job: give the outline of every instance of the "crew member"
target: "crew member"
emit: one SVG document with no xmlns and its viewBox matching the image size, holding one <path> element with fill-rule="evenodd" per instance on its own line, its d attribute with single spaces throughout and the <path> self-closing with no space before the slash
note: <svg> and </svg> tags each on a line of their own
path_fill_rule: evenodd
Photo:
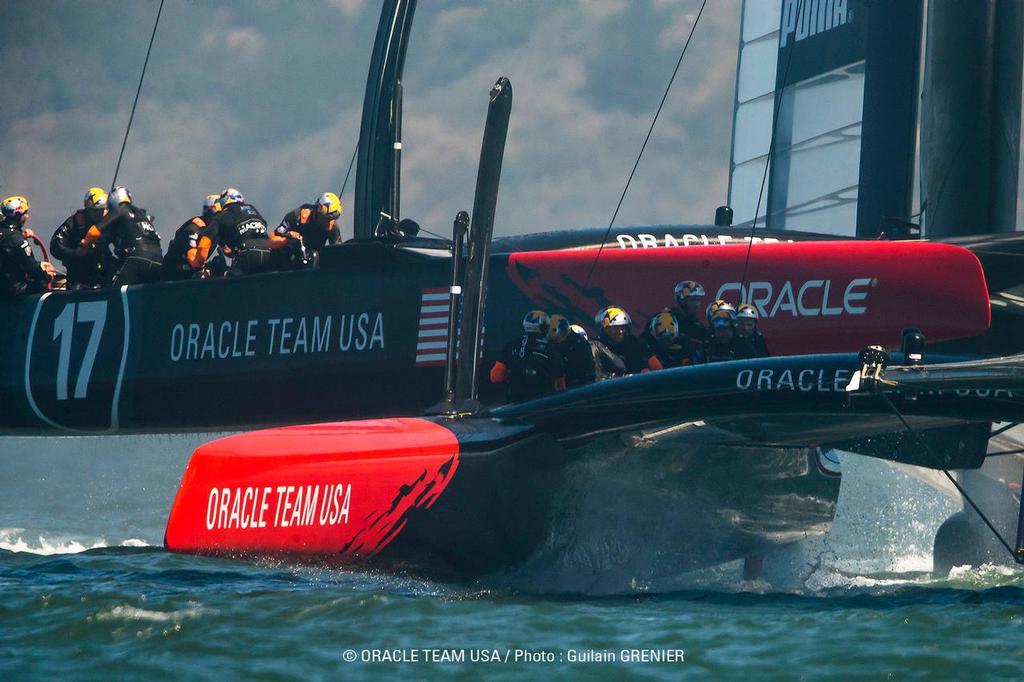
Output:
<svg viewBox="0 0 1024 682">
<path fill-rule="evenodd" d="M 706 346 L 707 362 L 727 361 L 735 359 L 736 352 L 735 345 L 735 321 L 736 311 L 732 305 L 719 299 L 708 307 L 708 318 L 711 329 L 711 336 Z"/>
<path fill-rule="evenodd" d="M 216 248 L 215 234 L 211 232 L 208 224 L 213 215 L 220 211 L 219 194 L 210 194 L 204 200 L 201 214 L 190 219 L 177 229 L 169 245 L 163 260 L 163 279 L 167 281 L 210 277 L 212 273 L 208 265 L 211 251 Z"/>
<path fill-rule="evenodd" d="M 770 354 L 763 335 L 758 329 L 758 311 L 752 304 L 742 304 L 737 309 L 735 326 L 736 326 L 735 358 L 740 359 L 768 357 Z"/>
<path fill-rule="evenodd" d="M 152 217 L 142 208 L 134 205 L 132 196 L 127 188 L 118 185 L 108 195 L 108 212 L 100 221 L 88 229 L 82 243 L 83 247 L 105 250 L 111 243 L 121 264 L 111 281 L 112 286 L 146 283 L 159 281 L 162 267 L 162 251 L 159 236 L 152 223 Z"/>
<path fill-rule="evenodd" d="M 288 213 L 274 231 L 274 235 L 286 239 L 286 244 L 276 251 L 282 254 L 283 268 L 301 268 L 316 261 L 320 250 L 329 244 L 336 244 L 340 235 L 337 223 L 342 211 L 342 205 L 339 197 L 334 192 L 326 192 L 317 199 L 315 204 L 304 204 Z"/>
<path fill-rule="evenodd" d="M 559 353 L 549 343 L 547 334 L 550 322 L 549 316 L 541 310 L 532 310 L 524 317 L 523 324 L 524 335 L 506 344 L 490 372 L 492 383 L 507 383 L 508 401 L 513 402 L 534 399 L 565 389 L 565 378 L 564 367 Z"/>
<path fill-rule="evenodd" d="M 574 324 L 570 327 L 579 335 L 588 342 L 591 352 L 591 358 L 594 366 L 595 380 L 599 381 L 620 376 L 625 376 L 629 373 L 622 358 L 613 352 L 599 339 L 590 339 L 585 329 L 579 325 Z"/>
<path fill-rule="evenodd" d="M 577 324 L 572 324 L 569 329 L 586 342 L 591 354 L 591 360 L 595 381 L 597 381 L 616 376 L 623 376 L 628 373 L 624 361 L 600 341 L 596 339 L 590 339 L 588 334 L 582 326 Z M 610 373 L 604 368 L 611 367 L 614 371 Z"/>
<path fill-rule="evenodd" d="M 85 194 L 83 208 L 78 210 L 64 221 L 57 229 L 51 239 L 50 246 L 50 253 L 64 264 L 67 275 L 67 286 L 69 290 L 100 288 L 105 282 L 110 258 L 109 250 L 100 250 L 81 246 L 89 227 L 100 222 L 107 212 L 108 198 L 106 191 L 99 187 L 92 187 Z"/>
<path fill-rule="evenodd" d="M 666 309 L 650 318 L 642 338 L 661 363 L 662 367 L 667 368 L 684 366 L 692 363 L 695 353 L 695 347 L 689 339 L 680 334 L 679 322 L 673 313 Z"/>
<path fill-rule="evenodd" d="M 246 202 L 244 197 L 237 189 L 227 188 L 221 194 L 218 201 L 221 208 L 209 221 L 210 234 L 219 244 L 221 252 L 231 260 L 231 264 L 227 271 L 227 276 L 238 276 L 270 271 L 274 269 L 271 256 L 271 248 L 266 221 L 252 205 Z"/>
<path fill-rule="evenodd" d="M 577 325 L 570 325 L 569 320 L 560 314 L 552 314 L 550 318 L 548 337 L 551 344 L 560 354 L 565 370 L 565 383 L 568 388 L 594 382 L 596 378 L 594 360 L 590 345 L 582 328 Z M 583 337 L 573 329 L 574 326 L 584 333 Z"/>
<path fill-rule="evenodd" d="M 630 328 L 631 318 L 625 310 L 616 306 L 610 306 L 600 310 L 595 318 L 595 323 L 600 331 L 600 341 L 604 346 L 621 360 L 628 374 L 662 369 L 662 365 L 656 356 L 642 340 L 632 335 Z M 599 356 L 604 376 L 621 376 L 617 363 L 609 363 L 605 354 L 601 352 Z"/>
<path fill-rule="evenodd" d="M 685 337 L 696 350 L 697 354 L 701 356 L 698 361 L 703 361 L 703 347 L 707 342 L 710 335 L 708 327 L 701 320 L 701 313 L 705 296 L 705 289 L 699 282 L 687 280 L 678 283 L 674 290 L 676 305 L 674 312 L 680 329 L 680 334 Z"/>
<path fill-rule="evenodd" d="M 24 295 L 45 292 L 56 272 L 50 263 L 37 261 L 28 240 L 35 235 L 26 225 L 29 212 L 29 201 L 23 196 L 12 196 L 3 200 L 0 206 L 0 283 L 0 299 L 8 299 Z"/>
</svg>

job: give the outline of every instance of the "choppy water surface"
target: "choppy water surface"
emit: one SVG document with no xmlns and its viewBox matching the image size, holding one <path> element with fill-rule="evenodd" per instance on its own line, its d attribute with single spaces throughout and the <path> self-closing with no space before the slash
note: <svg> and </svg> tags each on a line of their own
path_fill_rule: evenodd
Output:
<svg viewBox="0 0 1024 682">
<path fill-rule="evenodd" d="M 245 563 L 171 555 L 160 549 L 164 521 L 189 452 L 205 435 L 105 439 L 0 440 L 0 640 L 4 678 L 52 678 L 58 675 L 106 679 L 258 677 L 262 679 L 456 676 L 582 675 L 618 678 L 624 675 L 655 678 L 706 677 L 1019 679 L 1024 676 L 1024 572 L 1000 566 L 962 567 L 942 576 L 931 575 L 930 545 L 935 528 L 957 506 L 932 489 L 882 463 L 859 458 L 848 460 L 836 525 L 828 536 L 767 564 L 763 581 L 741 582 L 737 565 L 695 576 L 692 588 L 674 594 L 590 600 L 551 599 L 364 573 Z M 654 655 L 669 661 L 622 660 Z"/>
</svg>

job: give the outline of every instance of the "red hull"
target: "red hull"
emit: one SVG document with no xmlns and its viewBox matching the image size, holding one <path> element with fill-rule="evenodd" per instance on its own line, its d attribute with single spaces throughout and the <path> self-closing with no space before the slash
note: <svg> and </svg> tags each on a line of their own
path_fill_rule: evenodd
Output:
<svg viewBox="0 0 1024 682">
<path fill-rule="evenodd" d="M 459 445 L 454 435 L 442 426 L 420 419 L 387 419 L 271 429 L 224 438 L 201 446 L 192 456 L 168 520 L 164 546 L 171 551 L 212 554 L 227 553 L 244 548 L 245 553 L 333 555 L 348 561 L 374 556 L 399 534 L 411 510 L 430 507 L 442 493 L 458 469 Z"/>
<path fill-rule="evenodd" d="M 985 276 L 977 258 L 967 250 L 943 244 L 915 242 L 804 242 L 753 245 L 742 299 L 753 303 L 760 309 L 760 323 L 774 355 L 854 351 L 873 344 L 899 346 L 902 328 L 918 327 L 931 342 L 975 336 L 986 331 L 991 320 Z M 638 250 L 607 249 L 594 266 L 595 252 L 583 250 L 515 253 L 508 258 L 508 277 L 539 306 L 560 313 L 570 300 L 578 310 L 593 313 L 610 302 L 624 307 L 632 316 L 637 334 L 648 317 L 671 304 L 674 285 L 682 279 L 701 281 L 707 292 L 707 303 L 719 297 L 738 305 L 747 249 L 729 245 L 695 249 L 682 247 Z M 655 299 L 651 292 L 665 292 Z"/>
</svg>

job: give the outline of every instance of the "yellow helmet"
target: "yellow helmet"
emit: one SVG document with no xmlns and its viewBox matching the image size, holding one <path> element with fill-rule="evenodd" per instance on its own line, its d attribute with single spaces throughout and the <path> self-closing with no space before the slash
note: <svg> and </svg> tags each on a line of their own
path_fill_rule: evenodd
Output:
<svg viewBox="0 0 1024 682">
<path fill-rule="evenodd" d="M 599 311 L 595 319 L 595 324 L 600 328 L 604 328 L 631 325 L 631 318 L 623 309 L 616 306 L 609 306 Z"/>
<path fill-rule="evenodd" d="M 95 208 L 100 209 L 105 209 L 108 205 L 108 194 L 102 187 L 90 187 L 84 197 L 83 205 L 85 209 Z"/>
<path fill-rule="evenodd" d="M 648 324 L 648 328 L 651 336 L 657 339 L 674 340 L 678 337 L 680 331 L 678 321 L 674 315 L 668 311 L 664 311 L 657 314 L 651 318 Z"/>
<path fill-rule="evenodd" d="M 680 305 L 685 300 L 689 298 L 705 298 L 705 291 L 702 285 L 696 281 L 688 280 L 677 283 L 674 290 L 676 300 Z"/>
<path fill-rule="evenodd" d="M 9 218 L 20 217 L 29 213 L 29 203 L 26 197 L 20 195 L 16 195 L 5 198 L 2 203 L 0 210 L 5 218 Z"/>
<path fill-rule="evenodd" d="M 570 324 L 567 318 L 559 314 L 551 314 L 549 321 L 548 337 L 553 341 L 560 343 L 566 339 L 570 332 Z"/>
<path fill-rule="evenodd" d="M 318 199 L 316 203 L 318 213 L 332 219 L 336 219 L 340 217 L 342 210 L 342 205 L 339 197 L 334 192 L 324 192 Z"/>
<path fill-rule="evenodd" d="M 713 317 L 720 311 L 724 311 L 731 321 L 735 319 L 736 315 L 736 310 L 732 305 L 724 300 L 720 299 L 713 302 L 707 306 L 706 313 L 709 324 L 711 323 Z"/>
<path fill-rule="evenodd" d="M 208 194 L 203 203 L 202 215 L 205 217 L 211 216 L 217 213 L 222 209 L 219 200 L 221 195 L 215 194 Z"/>
<path fill-rule="evenodd" d="M 719 328 L 733 325 L 735 320 L 735 312 L 731 305 L 727 303 L 713 311 L 709 317 L 709 323 L 712 328 Z"/>
<path fill-rule="evenodd" d="M 526 314 L 523 320 L 523 328 L 526 333 L 541 334 L 546 334 L 548 330 L 550 322 L 549 316 L 543 310 L 532 310 Z"/>
</svg>

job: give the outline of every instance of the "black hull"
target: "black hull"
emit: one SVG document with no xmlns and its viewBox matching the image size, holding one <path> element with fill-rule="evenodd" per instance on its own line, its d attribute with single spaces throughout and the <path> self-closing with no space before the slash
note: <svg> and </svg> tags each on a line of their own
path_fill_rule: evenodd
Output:
<svg viewBox="0 0 1024 682">
<path fill-rule="evenodd" d="M 563 448 L 548 437 L 536 437 L 487 453 L 463 452 L 456 476 L 433 508 L 416 511 L 400 535 L 364 566 L 392 571 L 400 570 L 424 577 L 547 594 L 606 595 L 679 589 L 688 573 L 765 552 L 828 531 L 834 515 L 841 479 L 819 469 L 817 448 L 736 448 L 709 444 L 635 449 L 626 433 L 573 448 Z"/>
<path fill-rule="evenodd" d="M 434 243 L 422 240 L 400 247 L 367 241 L 326 248 L 318 270 L 259 275 L 245 278 L 164 283 L 113 290 L 48 294 L 0 304 L 6 325 L 0 336 L 4 365 L 0 377 L 0 433 L 28 435 L 61 432 L 92 433 L 226 430 L 357 417 L 420 413 L 441 398 L 450 257 Z M 671 289 L 684 272 L 702 278 L 710 296 L 735 297 L 745 255 L 741 231 L 677 226 L 618 231 L 637 244 L 646 233 L 657 245 L 690 243 L 694 248 L 651 248 L 614 245 L 604 250 L 599 267 L 592 268 L 602 230 L 581 231 L 574 243 L 566 233 L 499 240 L 489 266 L 484 365 L 494 360 L 504 342 L 520 333 L 522 314 L 533 307 L 557 311 L 587 325 L 598 308 L 614 303 L 628 307 L 638 332 L 645 318 L 671 303 Z M 907 291 L 904 269 L 885 262 L 846 258 L 850 249 L 886 253 L 932 246 L 851 242 L 757 245 L 752 275 L 760 293 L 773 292 L 761 305 L 772 314 L 761 322 L 776 354 L 858 350 L 868 343 L 897 344 L 903 327 L 913 323 L 931 338 L 960 339 L 981 334 L 989 318 L 967 285 L 949 294 L 924 279 Z M 956 261 L 964 279 L 981 281 L 976 260 L 932 248 L 936 258 Z M 503 390 L 484 382 L 480 395 L 485 403 L 501 402 Z M 914 301 L 918 317 L 906 320 L 901 298 Z M 791 299 L 801 288 L 807 314 L 798 314 Z M 948 314 L 949 296 L 962 294 L 958 316 Z M 936 300 L 921 320 L 922 295 Z M 834 273 L 829 281 L 818 279 L 824 262 Z"/>
</svg>

